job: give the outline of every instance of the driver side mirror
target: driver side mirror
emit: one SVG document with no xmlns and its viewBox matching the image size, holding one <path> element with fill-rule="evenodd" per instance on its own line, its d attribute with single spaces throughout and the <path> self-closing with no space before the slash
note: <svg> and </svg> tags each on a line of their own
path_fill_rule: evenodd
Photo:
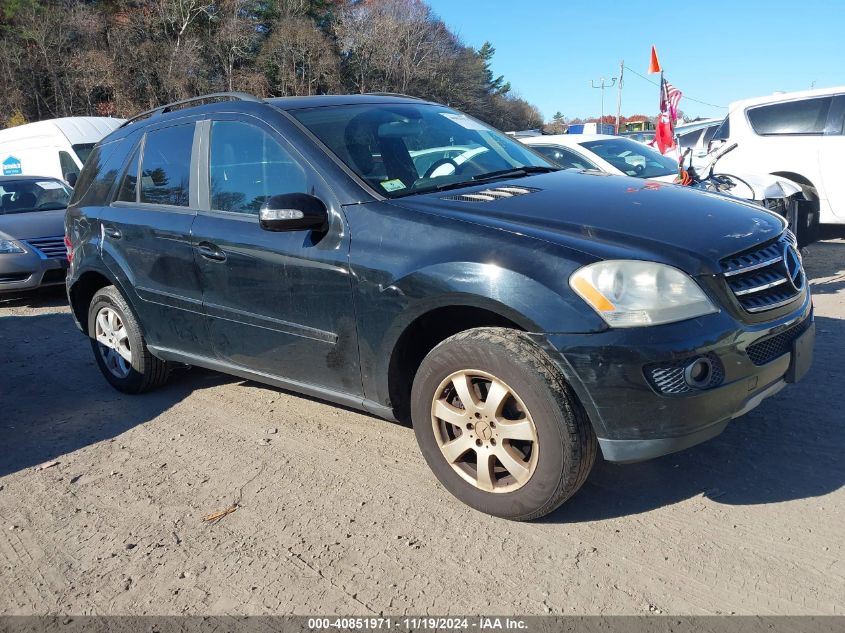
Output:
<svg viewBox="0 0 845 633">
<path fill-rule="evenodd" d="M 304 230 L 311 229 L 324 232 L 328 227 L 328 212 L 326 206 L 320 199 L 308 194 L 293 193 L 272 196 L 261 207 L 259 213 L 259 222 L 262 229 L 275 232 Z"/>
<path fill-rule="evenodd" d="M 78 179 L 78 174 L 75 172 L 70 172 L 65 175 L 65 180 L 72 188 L 75 187 Z"/>
</svg>

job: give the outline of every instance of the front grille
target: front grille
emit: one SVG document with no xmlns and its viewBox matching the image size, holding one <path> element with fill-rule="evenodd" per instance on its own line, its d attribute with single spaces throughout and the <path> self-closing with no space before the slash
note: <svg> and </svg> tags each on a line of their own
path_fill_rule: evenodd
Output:
<svg viewBox="0 0 845 633">
<path fill-rule="evenodd" d="M 801 322 L 778 334 L 756 342 L 749 346 L 746 351 L 749 357 L 754 364 L 758 366 L 763 365 L 791 351 L 793 341 L 808 329 L 812 322 L 812 318 L 808 318 Z"/>
<path fill-rule="evenodd" d="M 766 311 L 789 303 L 798 297 L 806 284 L 806 280 L 794 235 L 787 229 L 777 240 L 722 260 L 721 264 L 722 272 L 730 289 L 744 310 L 751 313 Z"/>
<path fill-rule="evenodd" d="M 715 354 L 709 353 L 705 355 L 711 361 L 711 373 L 707 384 L 696 387 L 689 385 L 685 379 L 685 368 L 700 357 L 694 357 L 673 361 L 648 365 L 644 369 L 646 377 L 651 384 L 659 393 L 672 396 L 685 394 L 703 389 L 708 389 L 720 385 L 724 378 L 724 372 L 721 362 Z"/>
<path fill-rule="evenodd" d="M 448 200 L 471 202 L 489 202 L 503 198 L 508 198 L 540 191 L 539 189 L 531 187 L 513 186 L 501 186 L 470 193 L 445 196 L 441 199 Z"/>
<path fill-rule="evenodd" d="M 43 258 L 48 259 L 65 259 L 67 255 L 67 249 L 64 242 L 64 236 L 45 237 L 26 240 L 24 241 Z"/>
</svg>

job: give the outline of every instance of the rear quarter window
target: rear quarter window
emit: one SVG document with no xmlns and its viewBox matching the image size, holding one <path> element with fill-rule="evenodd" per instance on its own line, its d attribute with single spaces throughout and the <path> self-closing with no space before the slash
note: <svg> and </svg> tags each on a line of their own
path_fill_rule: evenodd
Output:
<svg viewBox="0 0 845 633">
<path fill-rule="evenodd" d="M 761 106 L 751 108 L 747 110 L 748 119 L 755 133 L 759 135 L 805 135 L 824 134 L 828 113 L 833 97 L 823 97 L 821 98 L 805 99 Z"/>
<path fill-rule="evenodd" d="M 695 147 L 702 133 L 702 130 L 694 130 L 694 131 L 682 134 L 678 136 L 678 143 L 680 147 L 685 149 Z"/>
<path fill-rule="evenodd" d="M 108 195 L 132 145 L 127 139 L 123 138 L 109 143 L 96 146 L 88 158 L 79 177 L 70 202 L 70 206 L 102 206 L 108 204 Z"/>
</svg>

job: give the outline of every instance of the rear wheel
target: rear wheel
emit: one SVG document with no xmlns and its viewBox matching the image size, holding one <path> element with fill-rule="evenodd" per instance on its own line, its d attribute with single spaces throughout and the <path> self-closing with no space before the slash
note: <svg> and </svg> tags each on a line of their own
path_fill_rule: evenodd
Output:
<svg viewBox="0 0 845 633">
<path fill-rule="evenodd" d="M 593 464 L 596 452 L 596 440 L 589 421 L 560 373 L 543 351 L 522 333 L 502 328 L 481 328 L 460 333 L 439 344 L 424 359 L 415 378 L 412 393 L 412 419 L 416 437 L 427 462 L 443 485 L 460 500 L 483 512 L 515 520 L 528 520 L 548 514 L 573 495 L 584 482 Z"/>
<path fill-rule="evenodd" d="M 153 389 L 165 383 L 169 375 L 170 367 L 168 363 L 152 356 L 146 346 L 141 328 L 124 298 L 114 286 L 108 286 L 99 290 L 94 296 L 89 306 L 88 321 L 88 332 L 95 358 L 102 373 L 112 386 L 121 391 L 128 393 L 139 393 Z"/>
</svg>

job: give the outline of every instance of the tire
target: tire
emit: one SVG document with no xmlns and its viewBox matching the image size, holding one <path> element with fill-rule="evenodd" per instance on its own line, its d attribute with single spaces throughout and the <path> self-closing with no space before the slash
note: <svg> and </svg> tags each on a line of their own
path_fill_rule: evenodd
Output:
<svg viewBox="0 0 845 633">
<path fill-rule="evenodd" d="M 458 333 L 436 346 L 423 360 L 413 381 L 411 404 L 412 424 L 422 453 L 438 480 L 457 498 L 479 511 L 511 520 L 531 520 L 552 512 L 574 494 L 586 480 L 596 457 L 597 441 L 589 420 L 558 369 L 540 348 L 521 332 L 504 328 L 478 328 Z M 463 406 L 465 397 L 471 400 L 469 407 Z"/>
<path fill-rule="evenodd" d="M 95 359 L 106 380 L 119 391 L 130 394 L 137 394 L 157 388 L 166 382 L 170 373 L 170 364 L 151 355 L 146 346 L 142 330 L 134 314 L 124 298 L 115 286 L 108 286 L 99 290 L 92 298 L 88 311 L 88 333 Z M 128 360 L 119 353 L 118 349 L 128 354 Z M 109 340 L 109 345 L 102 344 L 103 340 Z M 98 317 L 104 320 L 98 326 Z"/>
</svg>

